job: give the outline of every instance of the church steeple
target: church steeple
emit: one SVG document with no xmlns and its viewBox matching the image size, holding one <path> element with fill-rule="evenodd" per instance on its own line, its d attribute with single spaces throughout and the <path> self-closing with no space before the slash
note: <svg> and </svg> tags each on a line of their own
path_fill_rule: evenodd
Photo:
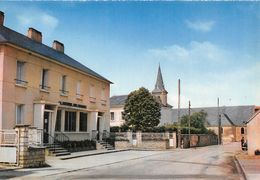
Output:
<svg viewBox="0 0 260 180">
<path fill-rule="evenodd" d="M 163 106 L 168 106 L 167 101 L 167 96 L 168 92 L 166 90 L 164 86 L 164 84 L 161 71 L 160 64 L 159 64 L 157 76 L 157 78 L 154 90 L 152 92 L 153 95 L 159 98 Z"/>
<path fill-rule="evenodd" d="M 160 64 L 159 64 L 157 76 L 157 78 L 154 90 L 151 92 L 155 93 L 162 92 L 166 92 L 167 94 L 167 91 L 165 89 L 163 80 L 161 71 Z"/>
</svg>

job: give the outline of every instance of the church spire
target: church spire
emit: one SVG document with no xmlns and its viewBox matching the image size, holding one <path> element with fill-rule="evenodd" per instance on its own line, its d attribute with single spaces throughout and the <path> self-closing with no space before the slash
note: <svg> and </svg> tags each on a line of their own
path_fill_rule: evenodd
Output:
<svg viewBox="0 0 260 180">
<path fill-rule="evenodd" d="M 156 93 L 166 92 L 167 93 L 167 91 L 166 91 L 164 86 L 161 70 L 160 65 L 159 63 L 157 78 L 154 90 L 151 92 Z"/>
</svg>

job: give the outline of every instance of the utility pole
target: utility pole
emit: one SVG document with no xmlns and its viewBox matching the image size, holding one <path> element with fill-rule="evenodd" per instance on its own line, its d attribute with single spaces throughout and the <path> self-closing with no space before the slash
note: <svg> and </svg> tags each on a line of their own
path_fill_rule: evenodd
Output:
<svg viewBox="0 0 260 180">
<path fill-rule="evenodd" d="M 191 104 L 189 100 L 188 116 L 189 119 L 188 119 L 189 133 L 188 131 L 189 135 L 189 149 L 190 147 L 191 137 L 190 128 L 190 124 L 191 118 L 190 118 Z"/>
<path fill-rule="evenodd" d="M 178 79 L 178 148 L 181 148 L 181 132 L 180 127 L 181 129 L 180 114 L 180 79 Z"/>
<path fill-rule="evenodd" d="M 222 138 L 221 140 L 222 133 L 221 122 L 221 118 L 219 106 L 219 98 L 217 99 L 218 111 L 218 143 L 220 146 L 221 143 Z"/>
</svg>

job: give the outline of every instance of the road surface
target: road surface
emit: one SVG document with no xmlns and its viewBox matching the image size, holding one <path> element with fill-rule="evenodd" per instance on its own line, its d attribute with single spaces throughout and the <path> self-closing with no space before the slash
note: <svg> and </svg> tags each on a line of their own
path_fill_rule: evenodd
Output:
<svg viewBox="0 0 260 180">
<path fill-rule="evenodd" d="M 130 151 L 100 155 L 95 157 L 95 161 L 102 161 L 102 164 L 90 166 L 85 168 L 83 167 L 77 170 L 76 169 L 66 173 L 60 173 L 47 176 L 45 178 L 56 179 L 214 179 L 218 180 L 227 179 L 234 180 L 242 178 L 236 170 L 236 166 L 233 160 L 233 155 L 239 150 L 239 146 L 236 142 L 225 146 L 211 146 L 192 149 L 188 149 L 156 152 L 142 151 L 143 152 L 135 151 Z M 91 161 L 93 157 L 77 158 L 78 161 Z M 118 159 L 115 161 L 110 161 L 113 159 Z M 138 154 L 142 154 L 139 157 Z M 76 159 L 72 160 L 76 162 Z"/>
</svg>

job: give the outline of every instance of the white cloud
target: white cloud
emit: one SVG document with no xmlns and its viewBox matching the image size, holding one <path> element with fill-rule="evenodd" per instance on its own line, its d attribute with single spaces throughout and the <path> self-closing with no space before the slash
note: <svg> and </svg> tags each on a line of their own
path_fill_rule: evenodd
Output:
<svg viewBox="0 0 260 180">
<path fill-rule="evenodd" d="M 215 24 L 215 22 L 213 21 L 192 21 L 194 22 L 187 20 L 185 22 L 188 28 L 198 31 L 204 32 L 208 32 L 212 30 L 212 29 Z"/>
<path fill-rule="evenodd" d="M 20 14 L 16 16 L 19 24 L 22 28 L 26 28 L 31 27 L 35 28 L 40 31 L 44 32 L 44 34 L 48 36 L 48 35 L 52 33 L 58 25 L 59 21 L 57 18 L 39 9 L 31 8 L 27 11 L 22 11 L 18 13 Z"/>
<path fill-rule="evenodd" d="M 148 50 L 148 54 L 159 60 L 180 61 L 207 62 L 211 61 L 215 62 L 219 62 L 225 60 L 229 55 L 229 53 L 225 50 L 214 44 L 210 42 L 200 42 L 192 41 L 187 47 L 178 45 L 176 44 L 162 48 L 158 49 L 152 49 Z"/>
</svg>

